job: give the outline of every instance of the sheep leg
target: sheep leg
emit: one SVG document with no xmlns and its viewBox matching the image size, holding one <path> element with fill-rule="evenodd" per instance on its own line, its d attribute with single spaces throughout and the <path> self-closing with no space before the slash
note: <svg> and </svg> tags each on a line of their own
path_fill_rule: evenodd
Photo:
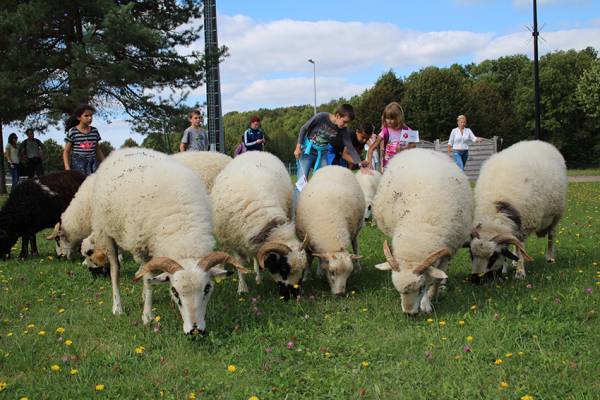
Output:
<svg viewBox="0 0 600 400">
<path fill-rule="evenodd" d="M 143 285 L 142 298 L 144 302 L 142 318 L 143 323 L 146 325 L 153 321 L 155 316 L 152 310 L 152 306 L 153 300 L 152 298 L 153 290 L 152 286 L 150 282 L 154 275 L 153 273 L 146 273 L 143 278 Z"/>
<path fill-rule="evenodd" d="M 21 246 L 21 250 L 19 255 L 19 259 L 24 260 L 26 259 L 28 255 L 29 241 L 29 234 L 25 234 L 20 238 L 22 239 Z"/>
<path fill-rule="evenodd" d="M 429 298 L 430 302 L 434 301 L 438 295 L 440 290 L 444 292 L 447 288 L 446 283 L 447 285 L 447 278 L 443 279 L 434 279 L 434 282 L 428 287 L 428 291 L 427 295 Z M 439 262 L 438 269 L 443 270 L 441 271 L 447 272 L 448 268 L 449 258 L 445 257 Z"/>
<path fill-rule="evenodd" d="M 239 270 L 237 270 L 238 278 L 238 288 L 237 292 L 240 296 L 242 294 L 248 293 L 249 290 L 244 278 L 244 274 Z M 240 258 L 239 254 L 235 253 L 231 254 L 237 259 L 241 259 Z"/>
<path fill-rule="evenodd" d="M 307 282 L 310 278 L 311 271 L 310 271 L 312 263 L 314 257 L 312 255 L 308 250 L 307 252 L 307 268 L 303 271 L 302 282 Z"/>
<path fill-rule="evenodd" d="M 548 263 L 554 263 L 555 261 L 555 252 L 554 239 L 555 227 L 553 226 L 548 230 L 547 237 L 547 247 L 545 255 L 546 261 Z"/>
<path fill-rule="evenodd" d="M 255 280 L 257 285 L 263 284 L 262 283 L 262 276 L 261 272 L 260 267 L 256 258 L 254 256 L 253 258 L 253 262 L 254 270 L 256 274 L 256 276 Z"/>
<path fill-rule="evenodd" d="M 358 231 L 357 234 L 353 237 L 351 241 L 353 250 L 353 253 L 358 256 L 359 255 L 358 238 Z M 356 268 L 356 272 L 360 272 L 362 270 L 362 266 L 360 262 L 361 261 L 357 259 L 355 262 Z"/>
<path fill-rule="evenodd" d="M 117 248 L 116 244 L 113 239 L 107 237 L 106 244 L 107 254 L 109 259 L 110 267 L 110 272 L 112 288 L 112 300 L 113 298 L 112 313 L 115 315 L 119 315 L 123 313 L 121 300 L 119 288 L 119 274 L 120 266 L 117 254 Z"/>
<path fill-rule="evenodd" d="M 318 264 L 316 274 L 319 279 L 323 279 L 325 276 L 325 272 L 323 268 L 321 266 L 322 261 L 319 257 L 318 262 Z"/>
<path fill-rule="evenodd" d="M 517 249 L 517 254 L 519 258 L 516 262 L 516 266 L 515 279 L 524 279 L 526 276 L 525 265 L 523 256 L 518 248 Z"/>
<path fill-rule="evenodd" d="M 37 248 L 36 235 L 34 232 L 32 235 L 31 233 L 30 241 L 31 253 L 32 257 L 35 257 L 39 256 L 38 250 Z"/>
<path fill-rule="evenodd" d="M 420 311 L 426 314 L 428 314 L 432 313 L 433 309 L 428 293 L 427 293 L 421 298 L 420 307 Z"/>
</svg>

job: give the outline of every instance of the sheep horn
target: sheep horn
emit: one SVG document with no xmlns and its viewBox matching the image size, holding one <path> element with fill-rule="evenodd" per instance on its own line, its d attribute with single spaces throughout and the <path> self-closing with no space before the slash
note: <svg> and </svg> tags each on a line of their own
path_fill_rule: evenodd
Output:
<svg viewBox="0 0 600 400">
<path fill-rule="evenodd" d="M 389 247 L 387 240 L 383 243 L 383 248 L 386 259 L 392 270 L 399 272 L 400 270 L 399 264 L 395 258 L 394 257 Z"/>
<path fill-rule="evenodd" d="M 234 257 L 224 252 L 212 252 L 206 256 L 198 262 L 198 266 L 206 271 L 207 271 L 219 264 L 230 264 L 243 273 L 247 273 L 250 271 L 243 267 L 239 261 Z"/>
<path fill-rule="evenodd" d="M 500 234 L 495 236 L 490 240 L 500 244 L 509 243 L 515 245 L 519 250 L 523 257 L 527 261 L 533 261 L 532 257 L 528 255 L 524 248 L 524 244 L 513 235 L 507 234 Z"/>
<path fill-rule="evenodd" d="M 266 257 L 268 253 L 273 252 L 277 253 L 281 255 L 286 255 L 292 251 L 290 247 L 285 244 L 281 242 L 267 242 L 260 247 L 257 253 L 256 257 L 261 269 L 264 269 L 264 262 Z"/>
<path fill-rule="evenodd" d="M 450 256 L 453 254 L 448 247 L 444 247 L 429 255 L 414 271 L 415 274 L 420 275 L 424 273 L 426 269 L 430 267 L 433 263 L 442 257 L 446 256 Z"/>
<path fill-rule="evenodd" d="M 178 263 L 170 258 L 166 257 L 153 257 L 150 261 L 143 265 L 136 273 L 134 278 L 134 282 L 138 281 L 146 274 L 153 271 L 158 270 L 172 274 L 178 271 L 183 270 L 183 267 Z"/>
<path fill-rule="evenodd" d="M 61 223 L 59 222 L 55 224 L 53 232 L 49 235 L 44 238 L 47 240 L 53 240 L 57 238 L 60 234 Z"/>
<path fill-rule="evenodd" d="M 305 234 L 305 235 L 300 247 L 300 251 L 305 251 L 309 244 L 308 235 L 309 234 Z"/>
<path fill-rule="evenodd" d="M 361 259 L 364 257 L 360 255 L 356 255 L 352 254 L 351 257 L 351 259 L 356 260 Z"/>
</svg>

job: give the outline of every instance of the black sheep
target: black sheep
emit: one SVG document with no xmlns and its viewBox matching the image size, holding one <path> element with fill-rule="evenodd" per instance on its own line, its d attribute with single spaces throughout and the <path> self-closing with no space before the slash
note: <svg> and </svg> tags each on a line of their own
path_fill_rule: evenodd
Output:
<svg viewBox="0 0 600 400">
<path fill-rule="evenodd" d="M 60 220 L 60 216 L 67 207 L 85 178 L 84 174 L 74 171 L 63 171 L 32 179 L 27 179 L 17 184 L 12 190 L 8 199 L 0 211 L 0 253 L 2 257 L 10 258 L 11 249 L 19 238 L 22 237 L 22 245 L 19 257 L 24 260 L 28 255 L 28 244 L 31 243 L 32 257 L 37 255 L 36 233 L 44 229 L 53 227 Z"/>
</svg>

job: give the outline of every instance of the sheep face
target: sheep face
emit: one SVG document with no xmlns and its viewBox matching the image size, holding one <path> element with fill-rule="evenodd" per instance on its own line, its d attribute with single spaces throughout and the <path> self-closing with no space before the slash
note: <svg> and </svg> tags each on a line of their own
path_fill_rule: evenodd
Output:
<svg viewBox="0 0 600 400">
<path fill-rule="evenodd" d="M 470 253 L 472 264 L 472 275 L 476 275 L 480 278 L 484 276 L 487 272 L 493 271 L 501 268 L 504 261 L 504 257 L 502 254 L 503 247 L 492 241 L 479 238 L 473 238 L 470 244 Z"/>
<path fill-rule="evenodd" d="M 372 205 L 370 202 L 366 204 L 364 215 L 364 220 L 365 222 L 369 221 L 372 217 Z"/>
<path fill-rule="evenodd" d="M 400 272 L 392 271 L 392 283 L 401 296 L 401 306 L 403 312 L 410 315 L 414 315 L 419 312 L 421 301 L 426 293 L 427 285 L 427 278 L 426 274 L 417 275 L 411 270 L 401 270 Z"/>
<path fill-rule="evenodd" d="M 181 265 L 191 268 L 177 271 L 173 273 L 165 272 L 150 280 L 150 283 L 155 283 L 167 281 L 170 283 L 170 294 L 173 301 L 178 307 L 183 323 L 183 330 L 186 335 L 199 334 L 204 334 L 206 331 L 206 326 L 205 317 L 207 304 L 212 294 L 215 284 L 212 277 L 227 275 L 226 271 L 216 267 L 206 271 L 201 268 L 196 268 L 196 262 L 187 259 L 188 267 L 184 261 Z"/>
<path fill-rule="evenodd" d="M 354 268 L 352 255 L 345 252 L 336 252 L 338 253 L 333 253 L 320 257 L 320 265 L 325 271 L 327 279 L 329 283 L 332 294 L 340 296 L 345 294 L 347 280 L 351 274 Z"/>
<path fill-rule="evenodd" d="M 17 242 L 18 238 L 17 234 L 13 232 L 5 230 L 0 228 L 0 254 L 4 257 L 10 257 L 10 253 L 13 245 Z"/>
<path fill-rule="evenodd" d="M 279 295 L 287 300 L 292 297 L 297 297 L 300 293 L 299 283 L 307 264 L 307 259 L 305 251 L 296 251 L 292 250 L 286 255 L 274 252 L 268 253 L 263 264 L 267 268 L 278 285 L 279 289 Z"/>
</svg>

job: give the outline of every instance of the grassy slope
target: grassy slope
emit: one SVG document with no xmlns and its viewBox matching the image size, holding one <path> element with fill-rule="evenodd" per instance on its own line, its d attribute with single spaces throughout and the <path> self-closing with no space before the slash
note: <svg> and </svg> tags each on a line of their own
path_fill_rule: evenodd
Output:
<svg viewBox="0 0 600 400">
<path fill-rule="evenodd" d="M 164 287 L 156 290 L 155 303 L 161 326 L 160 332 L 141 324 L 141 286 L 130 281 L 136 268 L 131 260 L 126 262 L 121 286 L 126 316 L 112 317 L 110 281 L 104 279 L 92 280 L 80 263 L 41 259 L 26 262 L 10 261 L 0 265 L 0 382 L 8 383 L 0 398 L 89 398 L 93 396 L 105 398 L 187 398 L 191 392 L 202 398 L 227 399 L 246 399 L 255 394 L 261 399 L 343 399 L 354 398 L 465 399 L 482 398 L 517 399 L 527 394 L 537 399 L 596 399 L 600 390 L 597 378 L 600 367 L 600 354 L 598 325 L 600 210 L 600 184 L 570 184 L 569 211 L 560 226 L 557 265 L 546 265 L 543 260 L 543 241 L 532 237 L 527 246 L 534 259 L 527 279 L 477 287 L 466 282 L 469 272 L 468 255 L 464 250 L 451 262 L 451 286 L 436 305 L 436 314 L 410 319 L 401 314 L 399 296 L 391 284 L 389 275 L 371 267 L 382 260 L 382 234 L 374 228 L 364 229 L 360 240 L 366 268 L 351 278 L 348 299 L 331 299 L 325 282 L 310 280 L 302 301 L 285 303 L 275 298 L 276 289 L 268 277 L 260 288 L 248 277 L 252 297 L 238 298 L 234 279 L 220 282 L 208 308 L 208 336 L 194 341 L 182 335 L 180 319 Z M 53 246 L 44 243 L 42 253 L 49 255 Z M 96 393 L 95 385 L 104 384 L 106 389 Z M 236 365 L 236 372 L 227 372 L 227 365 Z M 50 371 L 53 363 L 61 367 L 59 372 Z M 139 345 L 146 349 L 140 355 L 134 351 Z M 500 381 L 508 383 L 508 389 L 499 388 Z M 55 332 L 58 327 L 65 327 L 62 335 Z"/>
</svg>

